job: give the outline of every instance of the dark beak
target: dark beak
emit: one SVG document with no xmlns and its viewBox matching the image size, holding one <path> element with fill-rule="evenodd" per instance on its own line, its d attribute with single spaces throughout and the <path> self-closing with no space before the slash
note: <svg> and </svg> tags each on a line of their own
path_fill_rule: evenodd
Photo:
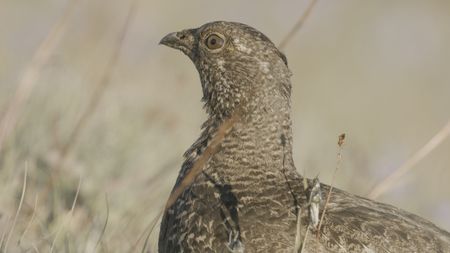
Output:
<svg viewBox="0 0 450 253">
<path fill-rule="evenodd" d="M 188 30 L 184 30 L 180 32 L 178 32 L 170 33 L 163 37 L 159 43 L 160 44 L 165 45 L 172 48 L 177 49 L 181 51 L 190 57 L 192 57 L 195 43 L 195 29 L 192 29 Z"/>
<path fill-rule="evenodd" d="M 171 47 L 174 47 L 178 45 L 179 43 L 179 38 L 175 35 L 177 34 L 175 31 L 174 33 L 170 33 L 163 37 L 159 43 L 159 44 L 164 45 Z"/>
</svg>

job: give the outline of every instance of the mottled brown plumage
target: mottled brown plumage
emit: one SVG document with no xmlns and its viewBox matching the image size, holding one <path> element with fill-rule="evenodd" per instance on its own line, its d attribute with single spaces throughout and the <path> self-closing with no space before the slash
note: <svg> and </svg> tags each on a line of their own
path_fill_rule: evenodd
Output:
<svg viewBox="0 0 450 253">
<path fill-rule="evenodd" d="M 296 235 L 304 239 L 307 229 L 309 234 L 304 243 L 304 252 L 450 252 L 450 234 L 421 218 L 390 206 L 352 195 L 337 189 L 333 191 L 321 229 L 319 238 L 315 237 L 317 204 L 322 211 L 328 186 L 310 182 L 306 189 L 303 184 L 303 179 L 296 171 L 292 157 L 292 134 L 290 112 L 291 73 L 288 68 L 286 58 L 264 34 L 244 24 L 228 22 L 212 22 L 197 28 L 170 34 L 162 39 L 161 44 L 181 50 L 193 61 L 200 75 L 203 91 L 203 99 L 209 118 L 203 125 L 203 131 L 200 137 L 185 154 L 185 160 L 174 188 L 176 188 L 198 157 L 202 154 L 221 123 L 239 109 L 240 116 L 230 132 L 224 139 L 218 152 L 213 155 L 205 165 L 203 172 L 179 197 L 175 203 L 165 212 L 161 225 L 159 241 L 159 252 L 293 252 Z M 300 233 L 296 232 L 298 212 L 301 220 Z"/>
</svg>

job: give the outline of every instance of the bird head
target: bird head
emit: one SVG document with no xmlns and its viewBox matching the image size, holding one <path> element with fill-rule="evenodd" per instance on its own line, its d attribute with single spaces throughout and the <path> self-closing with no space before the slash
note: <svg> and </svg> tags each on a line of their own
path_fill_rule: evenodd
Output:
<svg viewBox="0 0 450 253">
<path fill-rule="evenodd" d="M 221 117 L 230 115 L 238 106 L 248 110 L 255 107 L 270 106 L 268 101 L 276 102 L 277 98 L 289 101 L 291 88 L 290 79 L 291 73 L 288 68 L 286 58 L 265 35 L 253 28 L 241 23 L 218 21 L 216 22 L 208 23 L 198 28 L 185 30 L 168 34 L 159 43 L 181 51 L 189 57 L 195 65 L 199 73 L 203 91 L 203 101 L 205 102 L 207 111 L 212 115 Z"/>
</svg>

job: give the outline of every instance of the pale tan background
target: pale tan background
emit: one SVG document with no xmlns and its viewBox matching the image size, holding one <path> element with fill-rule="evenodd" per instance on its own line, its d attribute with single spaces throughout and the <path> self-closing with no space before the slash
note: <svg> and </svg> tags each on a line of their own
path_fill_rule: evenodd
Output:
<svg viewBox="0 0 450 253">
<path fill-rule="evenodd" d="M 239 21 L 256 27 L 278 44 L 301 15 L 309 1 L 140 1 L 111 80 L 96 109 L 76 140 L 61 173 L 56 176 L 56 186 L 48 188 L 53 165 L 60 155 L 61 149 L 86 106 L 112 52 L 114 43 L 123 24 L 130 1 L 118 0 L 80 0 L 68 21 L 66 33 L 42 71 L 31 96 L 19 117 L 18 123 L 0 155 L 0 235 L 6 238 L 18 206 L 26 163 L 28 167 L 28 181 L 24 204 L 9 242 L 9 253 L 34 248 L 46 253 L 57 235 L 55 252 L 95 252 L 95 245 L 101 236 L 99 252 L 126 252 L 136 244 L 138 253 L 142 247 L 144 230 L 154 219 L 167 197 L 182 161 L 181 155 L 200 133 L 199 126 L 205 118 L 200 101 L 201 91 L 197 72 L 188 59 L 179 52 L 158 45 L 159 40 L 169 32 L 198 26 L 213 20 Z M 293 76 L 293 110 L 296 167 L 310 178 L 320 173 L 320 180 L 329 184 L 336 162 L 336 143 L 338 134 L 345 132 L 348 137 L 343 153 L 343 162 L 334 184 L 355 194 L 366 195 L 373 185 L 397 167 L 431 138 L 450 119 L 450 0 L 343 1 L 319 1 L 305 25 L 287 46 L 285 50 Z M 68 1 L 58 0 L 1 0 L 0 5 L 0 115 L 4 112 L 34 51 L 60 16 Z M 446 141 L 399 180 L 397 186 L 379 199 L 429 219 L 450 231 L 450 139 Z M 72 216 L 68 214 L 81 176 L 80 194 Z M 150 236 L 151 248 L 155 248 L 157 231 Z M 108 210 L 109 214 L 106 230 L 102 233 Z M 23 233 L 33 215 L 28 231 Z M 33 214 L 36 195 L 37 207 Z M 109 205 L 107 210 L 105 194 Z"/>
</svg>

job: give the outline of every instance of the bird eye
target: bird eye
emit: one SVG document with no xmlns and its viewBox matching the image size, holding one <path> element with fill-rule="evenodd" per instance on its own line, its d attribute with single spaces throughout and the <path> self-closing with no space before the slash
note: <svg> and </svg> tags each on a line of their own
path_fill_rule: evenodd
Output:
<svg viewBox="0 0 450 253">
<path fill-rule="evenodd" d="M 224 44 L 224 39 L 219 36 L 215 34 L 210 34 L 206 39 L 205 43 L 208 48 L 212 50 L 221 48 Z"/>
</svg>

